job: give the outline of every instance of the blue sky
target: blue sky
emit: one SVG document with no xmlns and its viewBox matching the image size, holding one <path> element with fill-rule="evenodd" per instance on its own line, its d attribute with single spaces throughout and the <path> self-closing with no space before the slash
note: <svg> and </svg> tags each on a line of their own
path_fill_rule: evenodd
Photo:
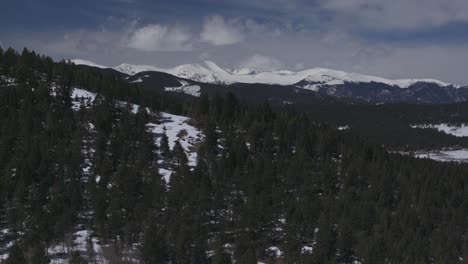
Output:
<svg viewBox="0 0 468 264">
<path fill-rule="evenodd" d="M 468 84 L 468 1 L 464 0 L 242 0 L 161 0 L 157 1 L 145 0 L 17 0 L 2 2 L 2 14 L 0 18 L 0 45 L 21 48 L 25 46 L 58 58 L 82 58 L 106 65 L 116 65 L 121 63 L 146 64 L 165 67 L 210 60 L 229 68 L 248 67 L 262 70 L 271 69 L 285 69 L 298 70 L 314 67 L 323 67 L 393 78 L 435 78 L 450 82 Z"/>
</svg>

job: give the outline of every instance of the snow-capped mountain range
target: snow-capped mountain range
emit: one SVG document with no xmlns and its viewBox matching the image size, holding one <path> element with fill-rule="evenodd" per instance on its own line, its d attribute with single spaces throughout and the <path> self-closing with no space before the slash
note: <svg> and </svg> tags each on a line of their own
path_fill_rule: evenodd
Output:
<svg viewBox="0 0 468 264">
<path fill-rule="evenodd" d="M 297 72 L 285 70 L 275 71 L 263 71 L 259 72 L 251 69 L 239 69 L 231 70 L 223 68 L 211 61 L 207 61 L 197 64 L 186 64 L 167 69 L 153 66 L 141 65 L 122 64 L 114 67 L 103 66 L 89 61 L 78 59 L 70 60 L 77 65 L 86 65 L 101 68 L 110 68 L 129 75 L 134 75 L 143 72 L 164 72 L 182 78 L 204 83 L 230 84 L 237 83 L 255 83 L 285 85 L 294 85 L 300 82 L 305 83 L 301 88 L 317 91 L 323 86 L 327 86 L 342 85 L 346 83 L 380 83 L 401 88 L 407 88 L 417 83 L 425 83 L 434 84 L 443 87 L 451 87 L 458 88 L 460 86 L 432 79 L 403 79 L 393 80 L 380 77 L 359 74 L 321 68 L 314 68 Z"/>
</svg>

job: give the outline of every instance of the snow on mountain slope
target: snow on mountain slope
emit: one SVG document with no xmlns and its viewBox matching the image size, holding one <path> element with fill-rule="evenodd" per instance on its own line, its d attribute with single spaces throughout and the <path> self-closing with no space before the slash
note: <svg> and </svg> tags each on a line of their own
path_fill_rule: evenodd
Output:
<svg viewBox="0 0 468 264">
<path fill-rule="evenodd" d="M 413 128 L 432 129 L 436 129 L 440 132 L 441 132 L 458 137 L 468 137 L 468 126 L 467 124 L 463 124 L 460 126 L 453 126 L 446 124 L 430 125 L 432 124 L 427 124 L 423 125 L 414 125 L 410 126 Z"/>
<path fill-rule="evenodd" d="M 391 86 L 397 86 L 401 88 L 406 88 L 418 82 L 434 83 L 440 86 L 451 86 L 451 84 L 432 79 L 404 79 L 394 80 L 378 77 L 321 68 L 314 68 L 298 72 L 282 70 L 278 71 L 271 71 L 257 72 L 251 69 L 226 70 L 220 67 L 214 63 L 209 61 L 198 64 L 184 64 L 171 69 L 165 69 L 152 66 L 142 65 L 138 65 L 122 64 L 112 68 L 118 71 L 131 75 L 146 71 L 153 71 L 164 72 L 178 77 L 206 83 L 221 83 L 225 84 L 240 83 L 257 83 L 287 85 L 292 85 L 304 80 L 312 84 L 309 89 L 315 90 L 318 87 L 313 85 L 339 85 L 347 82 L 352 83 L 369 83 L 374 82 L 387 84 Z M 102 67 L 94 63 L 82 60 L 71 60 L 76 64 L 83 64 L 98 67 Z"/>
<path fill-rule="evenodd" d="M 414 153 L 414 157 L 421 158 L 425 158 L 443 162 L 451 162 L 464 163 L 468 163 L 468 149 L 459 149 L 457 150 L 445 150 L 423 151 L 418 151 Z M 402 153 L 405 154 L 407 153 Z"/>
<path fill-rule="evenodd" d="M 313 69 L 307 70 L 297 73 L 298 75 L 307 76 L 304 80 L 310 82 L 317 82 L 323 84 L 334 85 L 338 85 L 346 83 L 344 82 L 359 83 L 369 83 L 374 82 L 387 84 L 391 86 L 397 86 L 401 88 L 407 88 L 415 83 L 420 82 L 434 83 L 440 86 L 450 86 L 451 84 L 432 79 L 401 79 L 393 80 L 375 76 L 371 76 L 353 73 L 349 73 L 341 71 L 332 70 L 320 68 L 315 68 Z"/>
<path fill-rule="evenodd" d="M 69 60 L 73 63 L 77 65 L 86 65 L 92 67 L 102 68 L 103 69 L 108 68 L 110 67 L 100 65 L 93 62 L 87 60 L 77 59 L 72 59 L 74 60 Z"/>
<path fill-rule="evenodd" d="M 141 72 L 156 71 L 160 72 L 164 72 L 164 70 L 163 69 L 152 66 L 140 65 L 135 65 L 125 64 L 125 63 L 111 68 L 113 69 L 126 74 L 130 75 L 134 75 Z"/>
<path fill-rule="evenodd" d="M 197 85 L 190 85 L 188 82 L 184 81 L 180 81 L 181 85 L 180 87 L 167 87 L 166 86 L 165 91 L 169 91 L 174 92 L 183 93 L 197 97 L 199 97 L 201 94 L 201 87 Z"/>
</svg>

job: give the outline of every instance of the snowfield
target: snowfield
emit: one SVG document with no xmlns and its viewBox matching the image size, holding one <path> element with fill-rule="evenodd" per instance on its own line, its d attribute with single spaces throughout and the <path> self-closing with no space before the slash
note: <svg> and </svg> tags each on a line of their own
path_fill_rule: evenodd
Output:
<svg viewBox="0 0 468 264">
<path fill-rule="evenodd" d="M 468 125 L 464 124 L 460 126 L 453 126 L 443 123 L 444 124 L 433 125 L 429 124 L 421 125 L 414 125 L 410 126 L 413 128 L 430 129 L 436 129 L 440 132 L 441 132 L 458 137 L 468 137 Z"/>
<path fill-rule="evenodd" d="M 180 81 L 181 85 L 180 87 L 167 87 L 163 90 L 173 92 L 184 93 L 192 96 L 199 97 L 201 94 L 201 87 L 197 85 L 190 85 L 188 82 L 184 81 Z"/>
<path fill-rule="evenodd" d="M 448 150 L 419 151 L 414 152 L 414 156 L 418 158 L 426 158 L 439 161 L 446 162 L 455 162 L 468 163 L 468 149 L 450 149 Z M 468 137 L 468 124 L 462 124 L 459 126 L 450 125 L 445 123 L 441 124 L 427 124 L 411 125 L 411 128 L 418 129 L 434 129 L 440 132 L 457 137 Z M 404 154 L 409 154 L 407 153 L 401 153 Z"/>
<path fill-rule="evenodd" d="M 463 149 L 459 150 L 455 150 L 439 151 L 417 152 L 413 155 L 418 158 L 426 158 L 438 161 L 447 162 L 451 162 L 468 163 L 468 149 Z"/>
<path fill-rule="evenodd" d="M 152 71 L 167 73 L 178 77 L 206 83 L 220 83 L 224 84 L 241 83 L 257 83 L 287 85 L 292 85 L 304 80 L 312 84 L 305 87 L 307 89 L 317 91 L 321 85 L 338 85 L 347 83 L 382 83 L 403 88 L 407 88 L 412 85 L 419 82 L 434 83 L 443 86 L 453 86 L 458 88 L 459 86 L 432 79 L 403 79 L 395 80 L 374 76 L 365 75 L 321 68 L 314 68 L 302 71 L 296 72 L 286 70 L 257 72 L 251 69 L 243 69 L 229 70 L 221 67 L 210 61 L 206 61 L 199 64 L 187 64 L 168 69 L 145 65 L 136 65 L 124 64 L 114 67 L 110 67 L 99 65 L 95 63 L 83 60 L 71 60 L 77 65 L 82 64 L 100 68 L 110 68 L 129 75 L 134 75 L 141 72 Z"/>
</svg>

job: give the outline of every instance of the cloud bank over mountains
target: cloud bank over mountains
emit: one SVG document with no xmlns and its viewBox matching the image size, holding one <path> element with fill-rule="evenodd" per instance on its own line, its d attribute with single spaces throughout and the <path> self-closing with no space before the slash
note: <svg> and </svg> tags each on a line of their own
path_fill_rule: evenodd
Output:
<svg viewBox="0 0 468 264">
<path fill-rule="evenodd" d="M 394 78 L 435 78 L 451 82 L 468 83 L 464 68 L 468 68 L 468 0 L 415 0 L 411 1 L 401 0 L 388 1 L 382 0 L 260 0 L 256 1 L 238 0 L 217 1 L 213 0 L 178 0 L 164 3 L 145 0 L 103 0 L 98 3 L 88 0 L 77 3 L 68 3 L 75 8 L 65 16 L 65 3 L 34 5 L 25 0 L 5 4 L 6 8 L 22 10 L 26 14 L 43 10 L 43 20 L 36 20 L 35 15 L 21 21 L 9 13 L 0 18 L 0 32 L 4 46 L 10 45 L 20 49 L 24 46 L 52 55 L 56 58 L 84 58 L 108 65 L 115 65 L 124 62 L 135 64 L 148 64 L 168 67 L 186 63 L 193 63 L 208 58 L 227 68 L 242 66 L 254 69 L 301 69 L 315 67 L 322 67 Z"/>
</svg>

